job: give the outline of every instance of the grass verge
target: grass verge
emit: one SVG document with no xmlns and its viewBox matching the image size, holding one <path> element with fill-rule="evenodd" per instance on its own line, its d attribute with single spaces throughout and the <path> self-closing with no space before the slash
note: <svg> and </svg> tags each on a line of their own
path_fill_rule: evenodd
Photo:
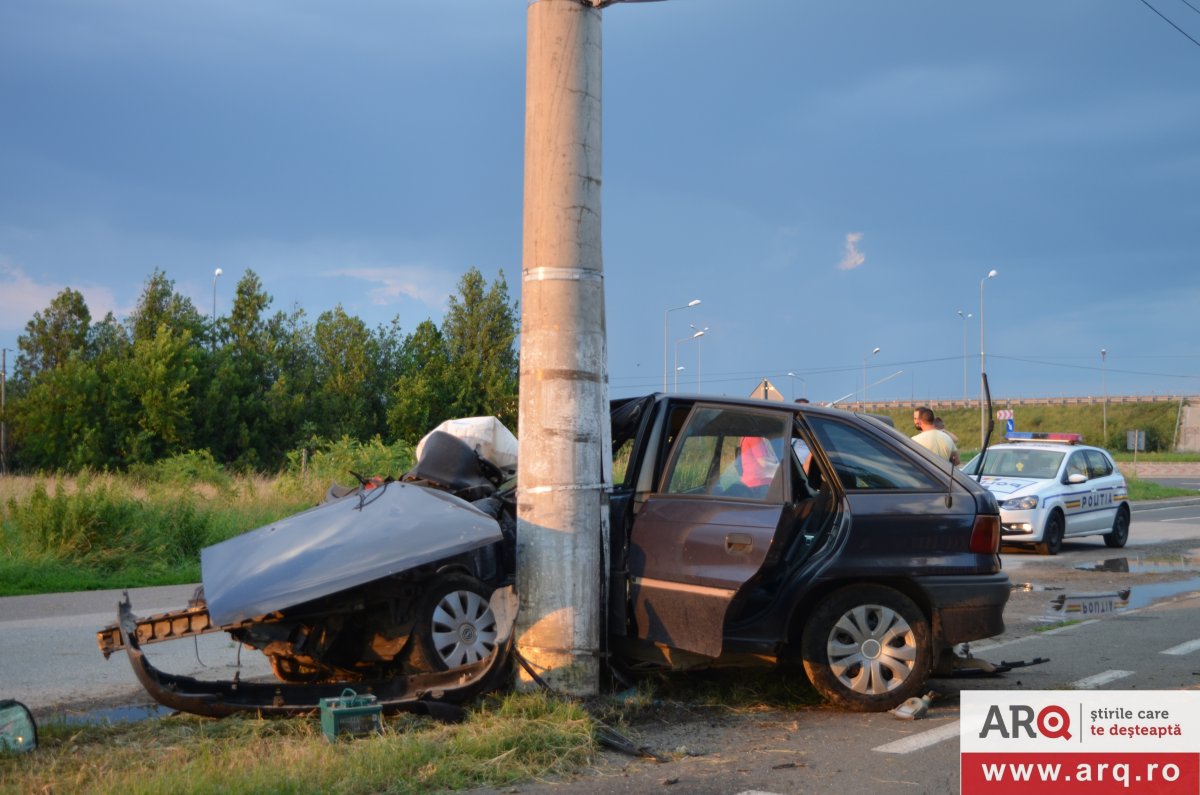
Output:
<svg viewBox="0 0 1200 795">
<path fill-rule="evenodd" d="M 408 715 L 386 719 L 383 735 L 329 743 L 321 733 L 318 719 L 261 719 L 249 717 L 214 720 L 181 715 L 165 719 L 103 726 L 73 726 L 51 723 L 39 728 L 39 749 L 23 755 L 0 754 L 0 792 L 74 792 L 158 795 L 162 793 L 415 793 L 438 792 L 478 786 L 501 786 L 517 781 L 563 774 L 589 762 L 596 750 L 592 720 L 577 703 L 534 693 L 497 697 L 483 702 L 463 724 L 447 725 Z"/>
<path fill-rule="evenodd" d="M 1128 496 L 1131 501 L 1146 501 L 1179 497 L 1193 497 L 1200 496 L 1197 491 L 1164 486 L 1153 482 L 1131 477 L 1127 477 Z"/>
</svg>

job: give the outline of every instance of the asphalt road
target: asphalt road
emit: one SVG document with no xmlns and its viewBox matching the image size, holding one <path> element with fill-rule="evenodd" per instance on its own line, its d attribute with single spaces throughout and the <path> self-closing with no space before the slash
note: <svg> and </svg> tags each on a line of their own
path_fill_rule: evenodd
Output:
<svg viewBox="0 0 1200 795">
<path fill-rule="evenodd" d="M 40 718 L 58 712 L 70 715 L 88 711 L 99 705 L 140 705 L 150 703 L 123 653 L 105 661 L 96 644 L 95 633 L 105 625 L 115 622 L 122 591 L 114 590 L 0 598 L 0 699 L 13 698 L 25 703 Z M 221 632 L 195 639 L 151 645 L 144 650 L 152 663 L 164 671 L 203 678 L 229 678 L 237 670 L 238 646 Z M 148 615 L 185 607 L 196 586 L 187 585 L 134 589 L 130 591 L 131 604 L 138 615 Z M 265 658 L 256 652 L 241 655 L 242 677 L 271 674 Z"/>
<path fill-rule="evenodd" d="M 824 709 L 773 711 L 735 716 L 720 710 L 690 708 L 664 718 L 659 725 L 640 726 L 638 739 L 670 754 L 672 760 L 663 764 L 606 753 L 595 768 L 567 781 L 520 785 L 521 793 L 570 791 L 633 793 L 670 786 L 674 791 L 720 795 L 752 791 L 781 793 L 807 791 L 958 793 L 958 693 L 965 689 L 1200 689 L 1200 499 L 1135 510 L 1128 547 L 1111 551 L 1097 537 L 1066 542 L 1060 555 L 1051 558 L 1023 552 L 1005 553 L 1003 562 L 1013 581 L 1027 586 L 1010 600 L 1005 635 L 974 646 L 974 655 L 993 662 L 1049 657 L 1050 662 L 1013 671 L 999 678 L 939 679 L 931 683 L 941 695 L 922 721 L 901 721 L 886 713 L 863 715 Z M 0 698 L 16 698 L 29 704 L 39 716 L 100 703 L 144 704 L 148 702 L 124 659 L 103 660 L 95 645 L 94 632 L 114 619 L 120 591 L 0 598 Z M 232 675 L 239 650 L 224 634 L 146 647 L 155 665 L 174 673 L 227 678 Z M 1041 633 L 1056 594 L 1107 590 L 1115 586 L 1131 588 L 1131 610 Z M 135 611 L 142 615 L 185 606 L 192 587 L 138 589 L 131 593 Z M 268 673 L 265 660 L 255 652 L 242 654 L 242 677 Z"/>
</svg>

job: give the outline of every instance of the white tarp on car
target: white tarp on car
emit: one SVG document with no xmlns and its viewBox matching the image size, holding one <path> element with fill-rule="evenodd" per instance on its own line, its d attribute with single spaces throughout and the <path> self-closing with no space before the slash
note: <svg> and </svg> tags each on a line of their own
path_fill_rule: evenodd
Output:
<svg viewBox="0 0 1200 795">
<path fill-rule="evenodd" d="M 501 469 L 516 468 L 518 452 L 518 439 L 495 416 L 452 419 L 445 421 L 420 440 L 416 449 L 416 458 L 420 460 L 426 440 L 433 432 L 442 431 L 462 440 L 470 447 Z"/>
</svg>

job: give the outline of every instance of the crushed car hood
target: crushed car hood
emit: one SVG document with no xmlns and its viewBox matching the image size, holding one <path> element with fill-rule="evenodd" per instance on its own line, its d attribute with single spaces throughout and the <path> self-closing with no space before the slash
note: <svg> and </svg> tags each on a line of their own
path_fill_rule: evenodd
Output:
<svg viewBox="0 0 1200 795">
<path fill-rule="evenodd" d="M 202 581 L 209 613 L 216 624 L 226 625 L 299 604 L 501 540 L 503 534 L 497 521 L 468 503 L 445 492 L 412 484 L 394 482 L 370 491 L 357 492 L 201 550 Z"/>
<path fill-rule="evenodd" d="M 1025 496 L 1018 493 L 1045 481 L 1037 479 L 989 476 L 983 476 L 982 485 L 993 493 L 1004 498 L 1010 498 L 1014 496 Z"/>
</svg>

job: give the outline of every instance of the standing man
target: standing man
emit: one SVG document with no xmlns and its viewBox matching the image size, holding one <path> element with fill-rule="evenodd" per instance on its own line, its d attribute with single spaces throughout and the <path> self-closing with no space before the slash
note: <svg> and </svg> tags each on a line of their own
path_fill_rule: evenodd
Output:
<svg viewBox="0 0 1200 795">
<path fill-rule="evenodd" d="M 935 415 L 929 407 L 920 407 L 914 410 L 914 424 L 919 432 L 911 438 L 917 443 L 939 456 L 948 460 L 955 466 L 959 465 L 960 461 L 957 449 L 953 439 L 944 431 L 938 429 L 935 424 Z"/>
</svg>

